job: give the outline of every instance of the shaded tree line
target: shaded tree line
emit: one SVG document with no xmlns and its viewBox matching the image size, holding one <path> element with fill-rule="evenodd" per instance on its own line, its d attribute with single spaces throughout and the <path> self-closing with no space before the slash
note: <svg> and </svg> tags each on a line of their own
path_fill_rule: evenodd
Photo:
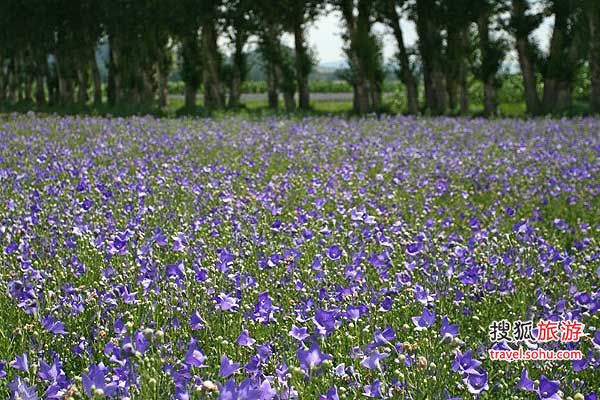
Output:
<svg viewBox="0 0 600 400">
<path fill-rule="evenodd" d="M 384 70 L 381 39 L 373 30 L 374 23 L 384 24 L 393 35 L 396 46 L 397 75 L 405 88 L 407 112 L 414 114 L 424 112 L 436 115 L 467 112 L 469 108 L 469 79 L 478 79 L 482 84 L 485 115 L 497 114 L 500 67 L 510 52 L 517 55 L 523 82 L 524 98 L 528 113 L 536 115 L 561 111 L 571 106 L 574 86 L 578 71 L 585 66 L 590 69 L 590 110 L 600 113 L 600 2 L 595 0 L 212 0 L 15 0 L 0 3 L 0 102 L 28 101 L 66 106 L 74 104 L 147 105 L 167 106 L 169 76 L 177 61 L 185 87 L 185 108 L 196 108 L 198 91 L 202 88 L 205 108 L 212 109 L 240 107 L 241 88 L 248 72 L 247 46 L 251 39 L 257 44 L 266 70 L 269 108 L 277 109 L 282 97 L 285 110 L 310 109 L 308 78 L 316 63 L 306 40 L 306 29 L 320 14 L 336 10 L 341 14 L 348 68 L 341 74 L 352 86 L 354 93 L 354 110 L 361 114 L 380 110 L 382 105 Z M 532 34 L 548 16 L 554 19 L 548 52 L 542 52 Z M 101 83 L 96 52 L 99 43 L 108 43 L 109 53 L 107 85 Z M 414 46 L 407 46 L 402 19 L 414 21 L 418 38 Z M 283 46 L 281 37 L 286 33 L 293 37 L 293 49 Z M 418 96 L 421 82 L 424 88 L 423 100 Z M 223 45 L 231 50 L 226 62 Z"/>
</svg>

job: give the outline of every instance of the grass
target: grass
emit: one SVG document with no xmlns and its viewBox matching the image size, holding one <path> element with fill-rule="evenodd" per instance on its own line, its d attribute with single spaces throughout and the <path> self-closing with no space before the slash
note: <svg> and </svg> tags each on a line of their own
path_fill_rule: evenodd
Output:
<svg viewBox="0 0 600 400">
<path fill-rule="evenodd" d="M 13 104 L 0 104 L 0 113 L 24 113 L 32 111 L 44 114 L 104 116 L 125 117 L 135 115 L 151 115 L 160 117 L 195 116 L 201 117 L 239 115 L 249 118 L 259 118 L 269 116 L 319 116 L 334 115 L 345 117 L 352 115 L 352 102 L 348 100 L 320 100 L 311 102 L 311 110 L 307 111 L 297 110 L 291 113 L 284 110 L 281 102 L 278 110 L 269 109 L 266 100 L 246 100 L 241 108 L 222 110 L 212 112 L 204 108 L 202 102 L 198 101 L 198 107 L 193 110 L 184 109 L 184 99 L 179 96 L 174 96 L 169 99 L 168 109 L 160 109 L 153 106 L 135 106 L 129 107 L 125 105 L 116 108 L 105 104 L 99 106 L 89 105 L 74 105 L 67 107 L 46 105 L 41 107 L 34 103 L 24 102 Z M 527 118 L 526 108 L 523 102 L 517 103 L 500 103 L 498 117 Z M 576 100 L 571 108 L 553 117 L 567 117 L 582 116 L 588 113 L 588 103 Z M 403 112 L 395 108 L 394 103 L 388 97 L 382 109 L 381 114 L 398 114 Z M 467 117 L 474 117 L 481 116 L 483 112 L 483 104 L 471 103 Z"/>
<path fill-rule="evenodd" d="M 484 121 L 414 118 L 347 120 L 319 116 L 299 123 L 296 119 L 252 117 L 272 115 L 263 102 L 248 102 L 245 117 L 224 113 L 222 119 L 100 119 L 18 116 L 2 124 L 0 208 L 3 250 L 11 240 L 24 243 L 17 253 L 0 253 L 0 361 L 27 352 L 32 367 L 25 373 L 6 366 L 9 376 L 0 381 L 0 397 L 9 398 L 7 383 L 18 375 L 38 385 L 38 393 L 49 385 L 35 377 L 40 359 L 49 363 L 56 352 L 80 399 L 84 398 L 81 378 L 91 363 L 103 362 L 113 370 L 119 367 L 105 352 L 110 344 L 117 344 L 116 354 L 139 379 L 130 381 L 132 400 L 169 399 L 174 391 L 175 370 L 184 364 L 189 340 L 195 338 L 206 357 L 207 368 L 190 368 L 192 376 L 225 384 L 219 373 L 219 358 L 225 354 L 244 366 L 258 350 L 235 344 L 241 329 L 248 329 L 258 345 L 269 341 L 274 355 L 259 366 L 269 377 L 285 366 L 290 370 L 282 378 L 299 392 L 299 399 L 316 399 L 333 385 L 346 392 L 345 399 L 363 398 L 364 386 L 378 380 L 393 391 L 393 398 L 444 399 L 446 394 L 471 399 L 460 374 L 451 370 L 456 351 L 486 349 L 489 345 L 487 328 L 494 319 L 538 319 L 557 308 L 557 300 L 565 299 L 567 309 L 579 310 L 572 291 L 597 292 L 597 231 L 580 231 L 578 223 L 599 226 L 597 186 L 593 176 L 572 177 L 567 171 L 597 171 L 598 122 L 592 120 Z M 479 399 L 536 398 L 515 388 L 524 367 L 535 380 L 543 374 L 560 381 L 565 397 L 598 389 L 600 378 L 592 366 L 576 373 L 570 363 L 500 363 L 477 354 L 489 376 L 489 388 Z M 298 342 L 287 334 L 293 325 L 306 325 L 313 333 L 315 309 L 346 309 L 366 304 L 370 312 L 355 321 L 340 317 L 338 327 L 326 337 L 314 339 L 334 360 L 306 373 L 298 367 Z M 380 344 L 376 349 L 389 355 L 382 371 L 366 369 L 360 363 L 373 343 L 375 330 L 391 326 L 397 334 L 394 343 Z M 36 282 L 39 310 L 28 315 L 9 294 L 8 285 L 16 280 Z M 424 305 L 414 298 L 417 283 L 434 295 L 427 305 L 437 312 L 436 325 L 418 332 L 410 318 L 421 313 Z M 267 291 L 277 307 L 276 322 L 263 323 L 253 319 L 259 293 Z M 240 311 L 216 311 L 214 298 L 220 292 L 240 293 Z M 439 333 L 442 315 L 460 326 L 459 341 L 442 344 Z M 65 323 L 68 335 L 53 335 L 41 327 L 40 316 L 53 315 Z M 110 255 L 108 250 L 117 232 L 132 232 L 125 252 Z M 513 229 L 515 222 L 530 219 L 536 233 L 532 241 L 521 238 Z M 470 266 L 479 267 L 477 284 L 461 284 L 456 276 Z M 564 269 L 560 260 L 548 261 L 554 250 L 574 256 L 572 275 Z M 185 279 L 166 277 L 166 267 L 181 260 L 185 263 Z M 229 272 L 218 269 L 222 248 L 236 253 Z M 362 207 L 377 220 L 372 224 L 352 219 L 349 210 Z M 141 348 L 141 336 L 148 336 L 149 347 L 123 357 L 123 347 L 133 336 L 136 350 Z M 350 104 L 319 102 L 319 112 L 341 113 Z M 206 329 L 192 330 L 188 321 L 195 310 L 206 320 Z M 414 257 L 407 254 L 406 245 L 420 237 L 426 248 Z M 581 196 L 573 205 L 566 194 L 549 196 L 556 184 Z M 325 257 L 326 249 L 334 243 L 345 249 L 339 261 Z M 184 252 L 173 248 L 175 234 L 182 232 L 188 236 Z M 582 316 L 589 327 L 600 326 L 599 315 L 584 312 Z M 341 378 L 333 368 L 343 362 L 355 371 Z M 571 244 L 588 236 L 591 242 L 583 251 L 574 251 Z M 90 354 L 76 355 L 72 350 L 83 337 Z M 168 246 L 154 244 L 157 226 L 165 233 Z M 125 286 L 137 294 L 135 303 L 126 302 L 121 292 Z M 552 221 L 563 218 L 574 230 L 558 231 Z M 447 177 L 448 191 L 437 194 L 436 181 Z M 216 398 L 194 388 L 190 399 Z M 469 258 L 461 259 L 454 255 L 455 248 L 468 248 Z M 411 285 L 399 285 L 397 274 L 409 274 Z M 380 308 L 385 298 L 394 299 L 389 312 Z M 550 298 L 548 306 L 537 305 L 542 292 Z M 88 197 L 95 205 L 83 212 L 81 204 Z M 480 219 L 481 232 L 471 227 L 470 218 Z M 387 253 L 382 266 L 369 257 Z M 302 229 L 310 229 L 315 237 L 303 240 Z M 283 257 L 265 265 L 260 262 L 277 254 Z M 503 209 L 512 206 L 517 213 L 509 218 Z M 78 273 L 73 255 L 86 267 Z M 248 375 L 240 370 L 235 376 L 238 382 Z M 323 256 L 320 267 L 312 266 L 317 256 Z M 505 284 L 512 288 L 506 294 L 497 289 Z M 381 234 L 390 239 L 392 246 L 382 243 Z M 489 260 L 495 256 L 501 260 L 493 267 Z M 274 378 L 278 391 L 285 386 Z M 117 330 L 117 318 L 126 326 Z M 531 277 L 522 271 L 530 265 Z M 588 339 L 581 345 L 593 349 Z M 81 303 L 83 312 L 72 310 Z"/>
</svg>

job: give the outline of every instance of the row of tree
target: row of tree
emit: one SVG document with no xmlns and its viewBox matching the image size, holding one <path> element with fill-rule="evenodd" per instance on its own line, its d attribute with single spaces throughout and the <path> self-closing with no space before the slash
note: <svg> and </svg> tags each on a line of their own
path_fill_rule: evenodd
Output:
<svg viewBox="0 0 600 400">
<path fill-rule="evenodd" d="M 185 89 L 185 106 L 194 109 L 198 90 L 203 87 L 205 108 L 239 107 L 242 84 L 247 74 L 247 43 L 256 40 L 265 65 L 269 107 L 277 108 L 281 92 L 287 110 L 310 108 L 308 78 L 315 63 L 306 40 L 306 28 L 319 14 L 337 9 L 343 17 L 345 47 L 349 68 L 343 73 L 354 89 L 354 110 L 360 114 L 375 111 L 381 107 L 384 73 L 381 40 L 372 29 L 377 21 L 389 27 L 397 46 L 398 76 L 406 88 L 408 113 L 426 111 L 431 113 L 466 112 L 469 106 L 468 79 L 474 77 L 482 82 L 485 114 L 496 114 L 500 67 L 509 51 L 514 50 L 518 56 L 528 113 L 534 114 L 555 112 L 570 106 L 575 77 L 582 66 L 588 68 L 591 79 L 590 103 L 592 111 L 600 113 L 600 1 L 595 0 L 12 0 L 0 3 L 0 102 L 24 100 L 65 105 L 106 101 L 113 106 L 157 103 L 166 107 L 168 78 L 177 59 Z M 531 35 L 548 16 L 554 19 L 548 52 L 543 53 Z M 96 51 L 102 41 L 109 46 L 108 78 L 105 90 L 101 81 Z M 418 40 L 413 49 L 405 44 L 401 18 L 415 21 Z M 291 52 L 281 43 L 283 33 L 293 34 L 294 48 Z M 227 60 L 220 45 L 224 39 L 231 50 Z M 424 89 L 424 102 L 420 102 L 418 89 L 422 78 Z"/>
</svg>

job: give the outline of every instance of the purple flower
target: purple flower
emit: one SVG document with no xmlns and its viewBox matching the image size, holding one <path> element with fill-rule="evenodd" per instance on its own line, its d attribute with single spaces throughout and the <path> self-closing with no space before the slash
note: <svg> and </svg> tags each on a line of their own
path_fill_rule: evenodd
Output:
<svg viewBox="0 0 600 400">
<path fill-rule="evenodd" d="M 301 367 L 304 371 L 308 373 L 312 369 L 319 367 L 323 361 L 331 359 L 331 355 L 322 353 L 319 345 L 314 341 L 311 346 L 308 350 L 304 350 L 302 347 L 298 349 L 297 354 L 298 359 Z"/>
<path fill-rule="evenodd" d="M 383 360 L 390 355 L 386 353 L 381 353 L 377 350 L 373 350 L 368 357 L 364 358 L 360 363 L 360 365 L 366 368 L 371 369 L 381 370 L 381 360 Z"/>
<path fill-rule="evenodd" d="M 294 325 L 292 325 L 292 329 L 289 331 L 289 335 L 294 338 L 300 341 L 301 341 L 309 337 L 308 330 L 306 327 L 298 327 Z"/>
<path fill-rule="evenodd" d="M 277 394 L 277 392 L 271 385 L 271 381 L 270 383 L 269 379 L 264 379 L 258 388 L 257 388 L 259 392 L 259 400 L 271 400 L 275 398 Z"/>
<path fill-rule="evenodd" d="M 216 304 L 217 302 L 217 309 L 224 311 L 234 311 L 238 309 L 239 307 L 238 303 L 238 299 L 235 298 L 228 295 L 224 293 L 220 293 L 217 297 Z"/>
<path fill-rule="evenodd" d="M 41 360 L 39 370 L 37 374 L 38 377 L 48 383 L 50 383 L 44 394 L 44 398 L 53 399 L 62 399 L 70 383 L 67 378 L 57 357 L 50 365 Z"/>
<path fill-rule="evenodd" d="M 382 396 L 381 387 L 381 383 L 379 380 L 375 380 L 371 385 L 365 385 L 364 388 L 364 395 L 371 398 L 381 398 Z"/>
<path fill-rule="evenodd" d="M 179 282 L 185 279 L 185 269 L 183 261 L 179 260 L 177 263 L 168 265 L 166 267 L 166 274 L 167 278 L 172 278 L 177 282 Z"/>
<path fill-rule="evenodd" d="M 442 337 L 442 341 L 447 342 L 449 342 L 453 339 L 458 335 L 459 329 L 458 325 L 454 324 L 450 324 L 449 320 L 448 319 L 445 315 L 441 322 L 441 325 L 440 334 Z"/>
<path fill-rule="evenodd" d="M 279 311 L 279 307 L 274 306 L 272 300 L 269 295 L 267 291 L 266 291 L 259 294 L 257 302 L 255 303 L 254 310 L 253 318 L 258 321 L 262 323 L 266 324 L 270 322 L 277 322 L 273 314 Z"/>
<path fill-rule="evenodd" d="M 27 372 L 29 369 L 27 353 L 23 353 L 22 355 L 17 355 L 14 360 L 10 363 L 10 366 L 15 369 Z"/>
<path fill-rule="evenodd" d="M 319 400 L 339 400 L 338 392 L 336 387 L 334 386 L 327 390 L 326 394 L 322 395 L 320 395 Z"/>
<path fill-rule="evenodd" d="M 533 391 L 534 389 L 534 382 L 529 378 L 528 373 L 526 369 L 523 369 L 518 386 L 519 389 L 529 391 Z"/>
<path fill-rule="evenodd" d="M 236 343 L 242 346 L 251 347 L 252 347 L 256 340 L 250 337 L 249 333 L 247 329 L 244 329 L 238 337 L 236 341 Z"/>
<path fill-rule="evenodd" d="M 64 323 L 61 322 L 56 320 L 51 316 L 47 316 L 42 319 L 42 327 L 46 330 L 53 333 L 54 334 L 66 334 L 65 327 Z"/>
<path fill-rule="evenodd" d="M 226 378 L 238 371 L 240 368 L 240 363 L 237 363 L 230 360 L 227 356 L 228 355 L 223 355 L 220 362 L 220 367 L 219 374 L 222 378 Z"/>
<path fill-rule="evenodd" d="M 190 319 L 190 325 L 192 329 L 193 330 L 197 330 L 204 329 L 206 323 L 205 321 L 200 315 L 197 311 L 194 311 L 191 316 Z"/>
<path fill-rule="evenodd" d="M 593 338 L 592 341 L 593 344 L 596 349 L 600 349 L 600 329 L 596 330 Z"/>
<path fill-rule="evenodd" d="M 544 400 L 562 400 L 558 394 L 559 389 L 560 385 L 559 381 L 555 381 L 549 380 L 545 375 L 541 375 L 539 382 L 539 386 L 537 392 L 539 399 Z"/>
<path fill-rule="evenodd" d="M 187 241 L 186 237 L 184 233 L 176 233 L 178 234 L 172 237 L 174 241 L 173 245 L 172 247 L 174 251 L 181 252 L 185 251 L 186 247 Z"/>
<path fill-rule="evenodd" d="M 185 357 L 185 362 L 188 366 L 193 367 L 204 368 L 208 367 L 204 363 L 206 357 L 199 348 L 196 339 L 192 338 L 189 343 L 188 346 Z"/>
<path fill-rule="evenodd" d="M 406 253 L 411 256 L 414 256 L 418 254 L 422 249 L 422 247 L 423 247 L 421 242 L 412 242 L 414 243 L 409 243 L 406 248 Z"/>
<path fill-rule="evenodd" d="M 252 400 L 272 400 L 276 394 L 272 388 L 269 381 L 265 379 L 258 387 L 255 382 L 247 378 L 246 378 L 238 386 L 233 378 L 229 380 L 224 385 L 220 387 L 218 400 L 239 400 L 243 399 Z"/>
<path fill-rule="evenodd" d="M 452 370 L 456 372 L 464 373 L 468 373 L 473 372 L 481 366 L 481 362 L 472 358 L 472 350 L 468 350 L 467 352 L 463 353 L 458 352 L 455 357 L 452 363 Z"/>
<path fill-rule="evenodd" d="M 91 364 L 88 368 L 88 372 L 82 375 L 82 382 L 84 390 L 88 397 L 96 396 L 96 394 L 101 394 L 105 396 L 112 397 L 117 388 L 117 384 L 111 381 L 107 385 L 106 379 L 108 370 L 102 362 L 98 364 Z"/>
<path fill-rule="evenodd" d="M 24 382 L 23 382 L 19 376 L 15 376 L 15 377 L 8 385 L 11 400 L 37 400 L 36 387 L 34 386 L 29 386 Z"/>
<path fill-rule="evenodd" d="M 318 333 L 322 336 L 327 336 L 331 333 L 336 329 L 336 325 L 338 312 L 334 310 L 329 311 L 318 308 L 316 311 L 314 319 L 315 326 Z"/>
<path fill-rule="evenodd" d="M 471 371 L 467 372 L 463 380 L 466 385 L 469 392 L 473 394 L 478 394 L 483 391 L 488 390 L 489 386 L 488 385 L 488 379 L 487 372 L 482 370 L 480 371 Z"/>
<path fill-rule="evenodd" d="M 338 245 L 334 245 L 330 247 L 329 247 L 326 252 L 327 257 L 332 260 L 337 260 L 341 258 L 342 252 L 339 246 Z"/>
<path fill-rule="evenodd" d="M 412 320 L 415 325 L 417 330 L 422 330 L 430 327 L 434 324 L 435 320 L 435 312 L 432 311 L 425 307 L 424 306 L 421 316 L 412 317 Z"/>
<path fill-rule="evenodd" d="M 395 332 L 394 331 L 392 327 L 388 326 L 383 331 L 377 330 L 375 332 L 374 337 L 375 341 L 374 344 L 378 346 L 388 343 L 388 344 L 393 340 L 396 338 Z"/>
</svg>

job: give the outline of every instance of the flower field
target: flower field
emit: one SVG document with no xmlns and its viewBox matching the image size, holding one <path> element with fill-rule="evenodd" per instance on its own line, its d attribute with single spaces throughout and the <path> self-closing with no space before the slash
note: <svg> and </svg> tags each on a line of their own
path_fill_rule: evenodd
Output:
<svg viewBox="0 0 600 400">
<path fill-rule="evenodd" d="M 321 118 L 250 120 L 234 117 L 213 120 L 12 116 L 0 121 L 0 398 L 21 399 L 324 399 L 388 398 L 407 399 L 596 399 L 600 392 L 600 255 L 600 119 L 549 120 L 418 119 L 406 117 L 353 119 Z M 577 321 L 584 324 L 584 333 L 578 341 L 514 342 L 490 338 L 490 326 L 499 321 Z M 581 350 L 581 360 L 491 361 L 488 350 L 518 349 Z"/>
</svg>

